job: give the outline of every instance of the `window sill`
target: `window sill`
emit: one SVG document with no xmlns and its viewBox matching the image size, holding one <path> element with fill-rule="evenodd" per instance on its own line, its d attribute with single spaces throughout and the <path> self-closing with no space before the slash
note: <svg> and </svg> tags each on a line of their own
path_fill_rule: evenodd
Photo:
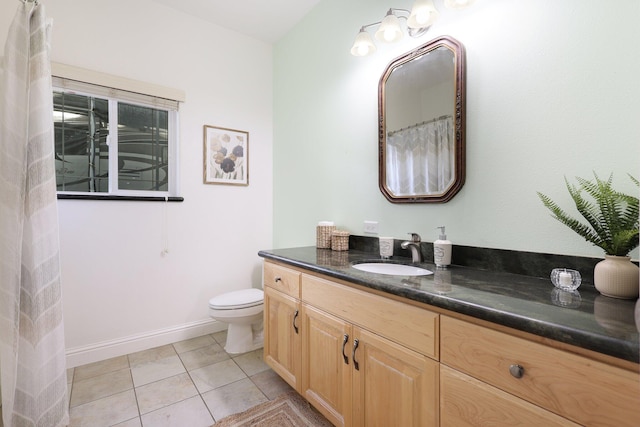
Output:
<svg viewBox="0 0 640 427">
<path fill-rule="evenodd" d="M 176 197 L 168 196 L 170 197 L 158 196 L 126 196 L 106 195 L 68 194 L 57 194 L 57 200 L 98 200 L 121 201 L 133 201 L 156 202 L 184 202 L 184 197 Z"/>
</svg>

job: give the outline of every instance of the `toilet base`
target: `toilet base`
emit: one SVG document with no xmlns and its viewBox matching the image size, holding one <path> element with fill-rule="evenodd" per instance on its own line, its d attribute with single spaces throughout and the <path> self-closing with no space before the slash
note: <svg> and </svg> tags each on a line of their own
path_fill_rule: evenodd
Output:
<svg viewBox="0 0 640 427">
<path fill-rule="evenodd" d="M 234 354 L 244 353 L 259 349 L 263 347 L 264 336 L 263 335 L 263 326 L 262 321 L 258 324 L 242 324 L 230 323 L 228 327 L 226 343 L 224 348 L 227 353 Z"/>
</svg>

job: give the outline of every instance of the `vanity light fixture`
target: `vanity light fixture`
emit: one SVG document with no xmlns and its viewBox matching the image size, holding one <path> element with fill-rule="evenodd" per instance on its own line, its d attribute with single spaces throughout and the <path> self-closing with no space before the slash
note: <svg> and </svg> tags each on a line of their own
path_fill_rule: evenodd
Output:
<svg viewBox="0 0 640 427">
<path fill-rule="evenodd" d="M 456 9 L 460 9 L 465 8 L 469 6 L 475 2 L 475 0 L 444 0 L 444 3 L 447 8 Z"/>
<path fill-rule="evenodd" d="M 366 56 L 378 50 L 371 36 L 367 31 L 368 28 L 379 25 L 378 29 L 375 33 L 376 40 L 387 43 L 392 43 L 400 40 L 405 36 L 400 24 L 399 18 L 405 19 L 407 26 L 407 33 L 412 37 L 419 37 L 426 33 L 427 29 L 439 18 L 439 12 L 435 7 L 432 0 L 416 0 L 413 5 L 411 11 L 404 9 L 394 8 L 390 8 L 383 20 L 362 26 L 351 49 L 352 56 Z M 475 0 L 444 0 L 444 4 L 449 8 L 458 9 L 471 5 Z"/>
<path fill-rule="evenodd" d="M 351 49 L 351 54 L 355 56 L 365 56 L 376 51 L 376 47 L 371 36 L 367 31 L 368 27 L 379 26 L 378 30 L 375 33 L 376 40 L 386 43 L 392 43 L 401 40 L 404 36 L 404 32 L 401 28 L 399 18 L 407 20 L 407 31 L 410 36 L 414 37 L 418 37 L 425 33 L 428 28 L 438 17 L 438 13 L 433 4 L 432 0 L 416 0 L 411 11 L 404 9 L 394 8 L 390 8 L 383 20 L 362 26 Z"/>
</svg>

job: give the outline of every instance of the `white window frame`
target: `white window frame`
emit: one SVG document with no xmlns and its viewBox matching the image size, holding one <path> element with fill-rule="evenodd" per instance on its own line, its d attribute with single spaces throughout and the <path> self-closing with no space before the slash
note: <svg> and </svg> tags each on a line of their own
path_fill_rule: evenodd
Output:
<svg viewBox="0 0 640 427">
<path fill-rule="evenodd" d="M 141 103 L 128 102 L 113 98 L 108 98 L 109 112 L 109 133 L 107 137 L 107 144 L 109 148 L 109 189 L 108 193 L 90 192 L 74 192 L 59 191 L 58 194 L 71 194 L 110 195 L 140 197 L 173 197 L 177 195 L 177 166 L 178 112 L 177 110 L 170 110 Z M 127 190 L 118 188 L 119 176 L 118 166 L 119 142 L 117 128 L 114 132 L 113 126 L 118 124 L 118 105 L 120 102 L 132 105 L 137 105 L 169 112 L 168 113 L 168 191 L 138 190 Z"/>
<path fill-rule="evenodd" d="M 89 196 L 93 198 L 116 196 L 150 198 L 162 197 L 166 198 L 178 196 L 179 188 L 178 158 L 179 148 L 179 102 L 184 101 L 184 93 L 181 91 L 83 69 L 60 64 L 52 63 L 52 85 L 54 91 L 94 97 L 107 100 L 109 107 L 109 134 L 107 138 L 107 144 L 109 148 L 109 188 L 108 192 L 57 191 L 59 195 Z M 138 190 L 128 190 L 118 189 L 118 130 L 112 128 L 118 124 L 118 106 L 120 102 L 128 104 L 168 111 L 168 191 Z"/>
</svg>

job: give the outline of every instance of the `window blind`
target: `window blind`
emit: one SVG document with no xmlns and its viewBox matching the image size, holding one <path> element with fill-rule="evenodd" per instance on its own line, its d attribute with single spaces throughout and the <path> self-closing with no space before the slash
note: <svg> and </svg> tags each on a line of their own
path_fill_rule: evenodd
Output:
<svg viewBox="0 0 640 427">
<path fill-rule="evenodd" d="M 94 71 L 57 63 L 52 63 L 52 87 L 74 92 L 87 93 L 108 98 L 116 98 L 122 101 L 145 105 L 168 110 L 178 110 L 179 103 L 185 100 L 184 91 L 152 84 Z"/>
</svg>

